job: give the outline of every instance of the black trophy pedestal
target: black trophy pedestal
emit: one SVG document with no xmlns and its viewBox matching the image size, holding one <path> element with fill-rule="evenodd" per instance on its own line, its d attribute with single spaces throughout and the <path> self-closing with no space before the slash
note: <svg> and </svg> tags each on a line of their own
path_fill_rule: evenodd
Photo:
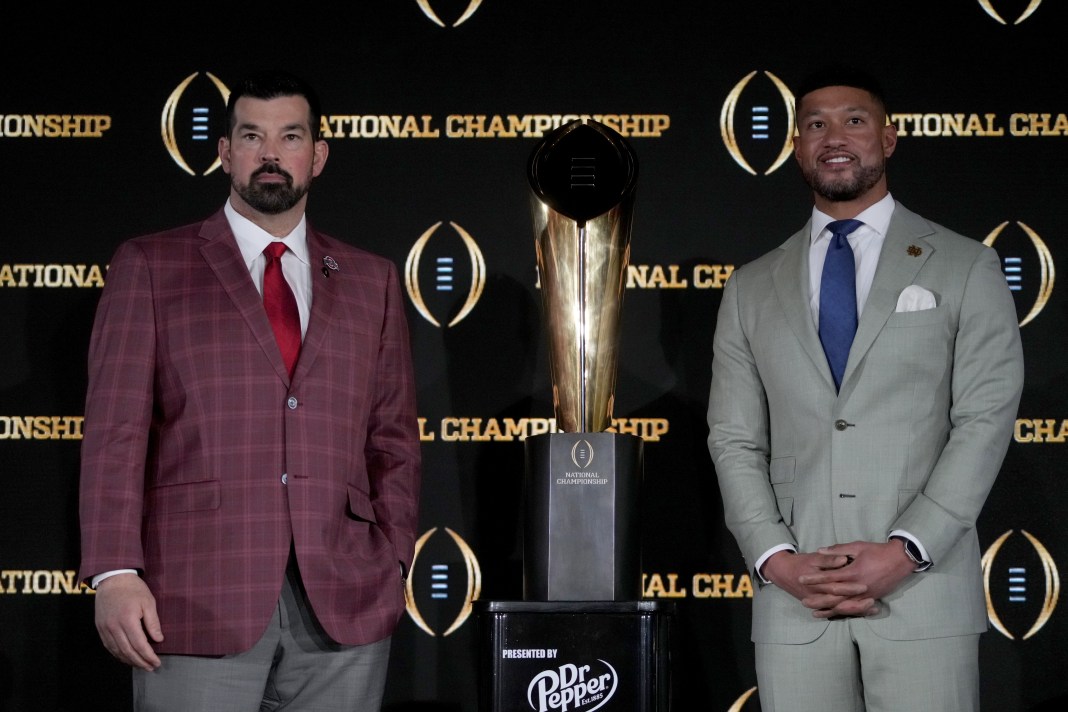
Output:
<svg viewBox="0 0 1068 712">
<path fill-rule="evenodd" d="M 591 433 L 547 433 L 526 438 L 526 469 L 524 485 L 523 568 L 523 599 L 527 601 L 633 601 L 642 599 L 641 577 L 639 497 L 643 471 L 643 440 L 638 436 L 605 432 Z"/>
<path fill-rule="evenodd" d="M 658 601 L 598 602 L 519 602 L 475 601 L 480 647 L 479 712 L 626 712 L 670 712 L 670 659 L 675 604 Z"/>
</svg>

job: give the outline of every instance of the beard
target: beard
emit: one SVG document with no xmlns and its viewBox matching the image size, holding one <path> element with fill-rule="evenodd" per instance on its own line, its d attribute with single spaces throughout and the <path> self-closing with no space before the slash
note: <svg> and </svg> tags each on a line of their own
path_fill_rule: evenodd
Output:
<svg viewBox="0 0 1068 712">
<path fill-rule="evenodd" d="M 866 166 L 858 163 L 851 176 L 844 175 L 833 177 L 821 174 L 818 169 L 808 168 L 802 170 L 803 178 L 814 192 L 829 201 L 836 202 L 846 202 L 854 200 L 860 197 L 870 190 L 883 176 L 885 169 L 885 162 L 881 162 L 877 165 Z"/>
<path fill-rule="evenodd" d="M 292 208 L 308 193 L 311 177 L 305 183 L 295 184 L 292 175 L 272 163 L 267 163 L 252 173 L 248 183 L 242 184 L 231 175 L 231 182 L 234 189 L 247 204 L 258 212 L 273 215 L 282 213 Z M 285 183 L 263 183 L 255 181 L 256 177 L 265 174 L 275 174 L 285 178 Z"/>
</svg>

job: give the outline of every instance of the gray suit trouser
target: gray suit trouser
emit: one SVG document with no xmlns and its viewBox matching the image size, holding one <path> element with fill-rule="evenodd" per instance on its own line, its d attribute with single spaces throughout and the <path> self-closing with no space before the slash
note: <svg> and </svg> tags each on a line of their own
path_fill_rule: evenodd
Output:
<svg viewBox="0 0 1068 712">
<path fill-rule="evenodd" d="M 329 712 L 378 712 L 381 706 L 390 649 L 390 638 L 361 646 L 341 646 L 328 639 L 313 616 L 292 558 L 279 602 L 263 637 L 247 652 L 219 657 L 161 655 L 162 666 L 153 672 L 133 670 L 134 712 L 266 712 L 278 710 Z"/>
<path fill-rule="evenodd" d="M 876 635 L 863 617 L 832 620 L 825 632 L 815 641 L 805 644 L 757 644 L 755 649 L 759 699 L 763 712 L 968 712 L 979 712 L 978 634 L 915 640 L 890 640 Z"/>
</svg>

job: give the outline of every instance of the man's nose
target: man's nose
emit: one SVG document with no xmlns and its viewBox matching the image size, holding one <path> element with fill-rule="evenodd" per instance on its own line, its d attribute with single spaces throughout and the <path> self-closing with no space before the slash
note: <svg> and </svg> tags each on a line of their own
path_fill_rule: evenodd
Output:
<svg viewBox="0 0 1068 712">
<path fill-rule="evenodd" d="M 824 142 L 828 145 L 837 146 L 842 145 L 845 141 L 845 127 L 830 125 L 824 135 Z"/>
<path fill-rule="evenodd" d="M 269 140 L 265 140 L 262 145 L 260 160 L 265 163 L 270 162 L 278 163 L 280 154 L 276 142 Z"/>
</svg>

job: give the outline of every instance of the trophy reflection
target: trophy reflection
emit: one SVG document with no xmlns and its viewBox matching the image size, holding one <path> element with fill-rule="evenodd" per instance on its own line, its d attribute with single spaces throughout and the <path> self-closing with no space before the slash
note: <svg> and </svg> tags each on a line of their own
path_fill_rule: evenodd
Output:
<svg viewBox="0 0 1068 712">
<path fill-rule="evenodd" d="M 529 600 L 633 600 L 641 598 L 640 539 L 638 529 L 638 498 L 642 475 L 642 440 L 636 436 L 611 433 L 618 365 L 621 314 L 630 249 L 630 238 L 638 162 L 632 149 L 616 131 L 590 119 L 579 119 L 561 126 L 540 141 L 527 163 L 544 323 L 548 338 L 556 433 L 527 437 L 524 521 L 524 599 Z"/>
</svg>

